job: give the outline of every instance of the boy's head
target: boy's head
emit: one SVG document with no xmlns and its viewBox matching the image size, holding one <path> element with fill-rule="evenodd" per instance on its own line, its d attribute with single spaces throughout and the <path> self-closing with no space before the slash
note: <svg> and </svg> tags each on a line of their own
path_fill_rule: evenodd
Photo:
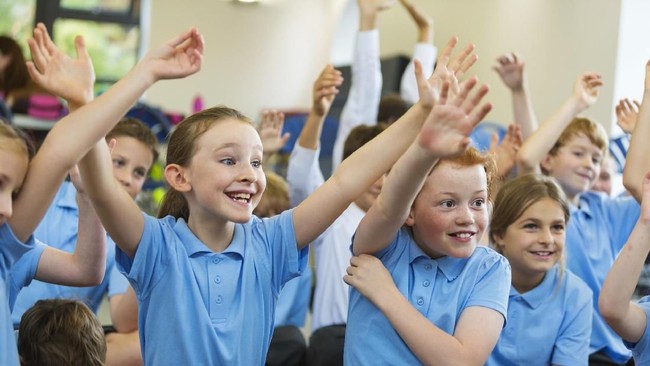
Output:
<svg viewBox="0 0 650 366">
<path fill-rule="evenodd" d="M 141 190 L 150 169 L 158 157 L 157 144 L 156 138 L 152 131 L 142 122 L 134 118 L 126 117 L 121 120 L 106 136 L 107 142 L 115 139 L 117 143 L 111 152 L 113 163 L 113 172 L 115 177 L 125 188 L 131 197 L 135 198 Z"/>
<path fill-rule="evenodd" d="M 290 204 L 288 184 L 284 178 L 274 172 L 266 171 L 266 189 L 259 203 L 252 213 L 259 217 L 270 217 L 278 214 L 290 208 Z"/>
<path fill-rule="evenodd" d="M 608 141 L 607 134 L 601 125 L 591 120 L 584 118 L 575 118 L 565 129 L 553 147 L 541 163 L 542 170 L 545 174 L 555 177 L 564 190 L 568 199 L 572 201 L 580 194 L 589 190 L 599 175 L 601 162 L 606 153 Z"/>
<path fill-rule="evenodd" d="M 379 105 L 378 110 L 377 121 L 381 123 L 391 124 L 403 116 L 406 112 L 411 107 L 410 103 L 405 100 L 401 98 L 399 94 L 389 94 L 381 99 Z"/>
<path fill-rule="evenodd" d="M 387 128 L 387 124 L 381 123 L 373 126 L 367 125 L 360 125 L 351 130 L 344 144 L 343 160 L 345 159 L 361 147 L 381 133 Z M 364 211 L 367 211 L 372 205 L 378 196 L 381 190 L 385 176 L 383 176 L 370 187 L 353 202 Z"/>
<path fill-rule="evenodd" d="M 69 366 L 74 365 L 85 366 L 104 365 L 106 360 L 106 345 L 103 329 L 99 321 L 86 305 L 78 301 L 62 299 L 51 299 L 47 300 L 40 300 L 23 314 L 21 319 L 18 340 L 18 350 L 22 366 L 48 365 L 53 366 Z"/>
<path fill-rule="evenodd" d="M 610 196 L 612 193 L 613 178 L 617 173 L 617 164 L 614 159 L 610 154 L 606 154 L 604 158 L 601 163 L 601 168 L 600 173 L 596 181 L 592 187 L 592 191 L 602 192 Z"/>
</svg>

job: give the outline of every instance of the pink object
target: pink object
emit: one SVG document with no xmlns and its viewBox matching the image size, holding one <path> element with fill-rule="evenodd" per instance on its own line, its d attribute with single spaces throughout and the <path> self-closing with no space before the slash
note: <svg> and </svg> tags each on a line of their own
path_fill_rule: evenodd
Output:
<svg viewBox="0 0 650 366">
<path fill-rule="evenodd" d="M 194 99 L 193 104 L 192 113 L 196 113 L 201 111 L 204 109 L 204 105 L 202 97 L 199 95 L 197 95 Z"/>
<path fill-rule="evenodd" d="M 57 97 L 46 94 L 32 94 L 29 98 L 27 113 L 30 116 L 37 118 L 49 120 L 55 120 L 62 116 L 64 110 L 64 106 Z"/>
</svg>

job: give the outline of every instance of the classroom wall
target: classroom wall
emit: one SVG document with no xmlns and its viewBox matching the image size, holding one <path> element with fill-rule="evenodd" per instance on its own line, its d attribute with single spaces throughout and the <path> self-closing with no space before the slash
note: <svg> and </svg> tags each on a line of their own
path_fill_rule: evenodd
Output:
<svg viewBox="0 0 650 366">
<path fill-rule="evenodd" d="M 157 45 L 181 30 L 195 24 L 204 34 L 207 43 L 202 73 L 182 81 L 164 82 L 153 87 L 145 98 L 168 108 L 188 112 L 195 93 L 203 94 L 207 105 L 222 103 L 238 108 L 256 118 L 261 108 L 309 108 L 311 84 L 327 59 L 341 63 L 351 48 L 356 23 L 347 0 L 270 0 L 266 5 L 248 6 L 213 0 L 197 0 L 185 3 L 168 0 L 152 1 L 150 44 Z M 567 97 L 577 76 L 587 70 L 602 73 L 605 82 L 599 103 L 584 114 L 599 121 L 609 128 L 613 109 L 613 92 L 621 2 L 609 0 L 412 0 L 435 19 L 435 44 L 441 48 L 452 34 L 458 35 L 462 43 L 475 42 L 480 59 L 472 71 L 492 87 L 488 98 L 496 107 L 487 118 L 504 123 L 512 122 L 510 95 L 491 68 L 497 56 L 507 51 L 518 51 L 527 62 L 530 88 L 538 118 L 542 121 Z M 381 55 L 411 54 L 417 30 L 399 4 L 380 16 Z"/>
</svg>

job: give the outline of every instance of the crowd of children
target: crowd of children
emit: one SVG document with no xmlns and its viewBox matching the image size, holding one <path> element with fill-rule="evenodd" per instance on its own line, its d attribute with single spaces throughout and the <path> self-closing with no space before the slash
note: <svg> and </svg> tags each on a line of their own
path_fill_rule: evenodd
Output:
<svg viewBox="0 0 650 366">
<path fill-rule="evenodd" d="M 459 39 L 452 37 L 436 58 L 432 20 L 407 0 L 399 0 L 418 28 L 418 44 L 402 81 L 402 93 L 382 99 L 377 20 L 393 1 L 357 0 L 361 12 L 348 94 L 333 151 L 333 174 L 325 180 L 319 164 L 320 140 L 324 122 L 344 80 L 336 68 L 326 64 L 314 82 L 311 109 L 289 159 L 286 179 L 264 168 L 264 161 L 283 147 L 290 136 L 282 133 L 284 114 L 265 111 L 259 131 L 250 118 L 224 105 L 196 112 L 177 125 L 166 142 L 164 175 L 168 188 L 156 218 L 143 212 L 134 201 L 158 155 L 155 135 L 139 121 L 122 116 L 156 80 L 188 77 L 202 69 L 204 39 L 192 28 L 146 54 L 130 72 L 98 98 L 93 98 L 94 71 L 82 37 L 76 38 L 77 57 L 63 55 L 40 23 L 29 42 L 32 59 L 25 64 L 35 88 L 66 100 L 71 113 L 57 122 L 35 154 L 20 130 L 0 122 L 0 365 L 415 365 L 650 365 L 649 299 L 632 300 L 650 249 L 650 146 L 643 140 L 650 135 L 650 61 L 646 66 L 645 92 L 641 102 L 621 101 L 616 109 L 620 126 L 632 135 L 622 176 L 628 194 L 611 198 L 612 159 L 608 159 L 608 136 L 601 125 L 578 115 L 597 101 L 603 77 L 589 71 L 578 77 L 569 97 L 552 116 L 538 126 L 521 57 L 513 52 L 498 58 L 494 69 L 512 94 L 514 124 L 484 152 L 473 146 L 472 132 L 493 107 L 484 101 L 489 89 L 468 74 L 477 59 L 472 44 L 455 53 Z M 112 329 L 103 329 L 94 313 L 105 295 L 109 298 Z M 302 330 L 311 301 L 311 336 L 305 341 Z M 313 249 L 314 280 L 309 262 L 309 246 Z"/>
</svg>

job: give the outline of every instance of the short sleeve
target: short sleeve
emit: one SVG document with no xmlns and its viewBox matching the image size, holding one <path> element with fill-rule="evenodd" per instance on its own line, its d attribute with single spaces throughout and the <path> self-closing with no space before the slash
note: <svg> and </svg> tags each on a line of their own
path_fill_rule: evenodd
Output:
<svg viewBox="0 0 650 366">
<path fill-rule="evenodd" d="M 507 316 L 507 308 L 511 282 L 511 272 L 510 265 L 504 257 L 495 253 L 489 253 L 482 261 L 480 265 L 482 268 L 481 275 L 474 287 L 465 307 L 480 306 L 492 309 L 502 314 L 504 318 L 504 327 Z"/>
</svg>

